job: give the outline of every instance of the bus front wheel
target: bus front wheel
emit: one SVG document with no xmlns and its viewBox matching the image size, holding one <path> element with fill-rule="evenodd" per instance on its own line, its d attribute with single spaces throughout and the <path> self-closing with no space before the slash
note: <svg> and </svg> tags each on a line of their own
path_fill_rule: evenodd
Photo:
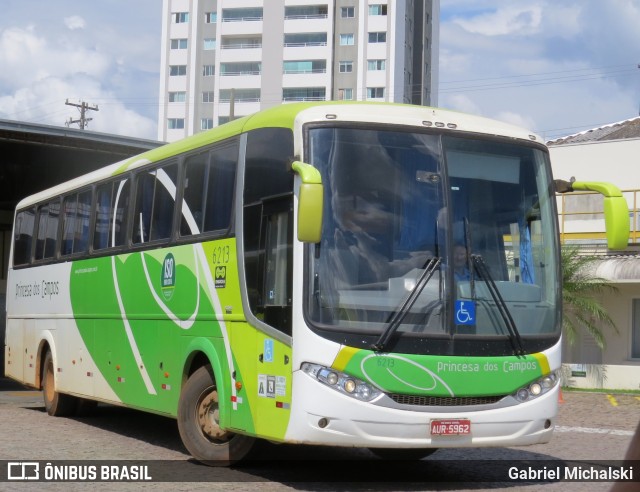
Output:
<svg viewBox="0 0 640 492">
<path fill-rule="evenodd" d="M 60 393 L 56 390 L 55 383 L 55 372 L 52 353 L 48 351 L 45 356 L 43 374 L 43 393 L 45 408 L 48 414 L 52 416 L 69 416 L 75 413 L 78 399 L 70 395 Z"/>
<path fill-rule="evenodd" d="M 194 372 L 186 382 L 180 397 L 178 409 L 178 428 L 183 443 L 191 455 L 196 459 L 210 466 L 228 466 L 242 459 L 248 455 L 254 445 L 255 439 L 247 436 L 230 432 L 221 428 L 219 422 L 219 404 L 218 393 L 210 366 L 203 366 Z"/>
</svg>

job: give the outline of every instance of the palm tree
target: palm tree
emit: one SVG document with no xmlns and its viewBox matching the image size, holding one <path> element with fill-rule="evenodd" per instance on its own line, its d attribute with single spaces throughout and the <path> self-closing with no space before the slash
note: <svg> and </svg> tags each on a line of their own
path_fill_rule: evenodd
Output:
<svg viewBox="0 0 640 492">
<path fill-rule="evenodd" d="M 593 337 L 599 348 L 603 349 L 606 345 L 605 334 L 601 326 L 609 326 L 618 332 L 617 326 L 597 298 L 604 291 L 617 292 L 617 288 L 602 278 L 593 275 L 595 257 L 580 254 L 579 247 L 572 245 L 563 245 L 561 253 L 563 289 L 562 293 L 563 307 L 563 319 L 562 328 L 570 346 L 574 343 L 581 327 Z"/>
</svg>

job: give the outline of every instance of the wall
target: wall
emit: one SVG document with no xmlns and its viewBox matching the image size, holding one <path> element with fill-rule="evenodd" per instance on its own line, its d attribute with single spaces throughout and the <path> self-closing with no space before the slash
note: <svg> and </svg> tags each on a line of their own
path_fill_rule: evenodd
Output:
<svg viewBox="0 0 640 492">
<path fill-rule="evenodd" d="M 607 345 L 603 351 L 599 350 L 591 337 L 587 335 L 582 335 L 571 348 L 565 342 L 564 353 L 566 385 L 584 388 L 622 389 L 640 390 L 640 359 L 631 359 L 630 352 L 632 321 L 632 302 L 634 298 L 640 298 L 640 278 L 628 280 L 611 279 L 617 288 L 617 292 L 604 294 L 600 301 L 612 318 L 618 328 L 618 333 L 610 329 L 605 329 Z M 640 189 L 640 172 L 634 172 L 640 163 L 640 138 L 622 140 L 573 144 L 550 147 L 553 172 L 555 179 L 568 179 L 574 176 L 578 181 L 607 181 L 616 185 L 622 190 Z M 634 207 L 633 194 L 625 193 L 630 209 Z"/>
</svg>

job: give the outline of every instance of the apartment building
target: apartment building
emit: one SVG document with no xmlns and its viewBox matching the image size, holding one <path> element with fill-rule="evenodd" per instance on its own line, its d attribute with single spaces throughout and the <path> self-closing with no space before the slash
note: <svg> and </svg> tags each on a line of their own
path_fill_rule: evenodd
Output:
<svg viewBox="0 0 640 492">
<path fill-rule="evenodd" d="M 437 105 L 439 0 L 163 0 L 163 18 L 158 137 L 162 141 L 174 141 L 242 116 L 276 105 L 293 101 L 340 100 L 366 100 L 400 102 L 427 105 Z"/>
</svg>

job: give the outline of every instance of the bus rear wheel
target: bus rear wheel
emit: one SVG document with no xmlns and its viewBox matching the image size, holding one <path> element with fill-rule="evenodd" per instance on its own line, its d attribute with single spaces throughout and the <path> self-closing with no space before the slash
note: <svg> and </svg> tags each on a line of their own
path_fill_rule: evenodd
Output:
<svg viewBox="0 0 640 492">
<path fill-rule="evenodd" d="M 43 376 L 43 396 L 46 410 L 49 415 L 54 416 L 69 416 L 75 413 L 77 405 L 77 398 L 70 395 L 60 393 L 56 390 L 55 383 L 55 372 L 53 358 L 51 351 L 47 351 L 44 361 Z"/>
<path fill-rule="evenodd" d="M 254 446 L 255 439 L 247 436 L 230 432 L 221 428 L 219 421 L 219 397 L 210 366 L 203 366 L 194 372 L 187 381 L 181 394 L 178 409 L 178 429 L 184 445 L 192 456 L 203 463 L 212 466 L 228 466 L 242 459 L 248 455 Z"/>
</svg>

